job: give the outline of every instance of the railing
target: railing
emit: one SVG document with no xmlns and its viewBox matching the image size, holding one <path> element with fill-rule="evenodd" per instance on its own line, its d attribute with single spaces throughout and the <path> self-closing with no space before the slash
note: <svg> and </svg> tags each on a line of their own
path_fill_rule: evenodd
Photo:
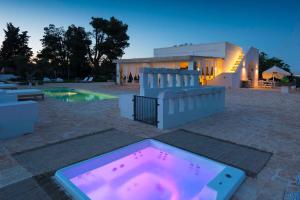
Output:
<svg viewBox="0 0 300 200">
<path fill-rule="evenodd" d="M 141 96 L 134 95 L 133 103 L 134 101 L 133 109 L 134 109 L 133 113 L 133 117 L 135 121 L 140 121 L 149 124 L 157 126 L 158 121 L 157 118 L 158 102 L 157 98 L 153 98 L 149 97 Z"/>
<path fill-rule="evenodd" d="M 199 78 L 200 74 L 198 71 L 194 70 L 167 69 L 167 68 L 140 68 L 140 95 L 143 96 L 157 97 L 160 92 L 167 90 L 165 89 L 171 90 L 175 90 L 191 88 L 199 88 Z"/>
<path fill-rule="evenodd" d="M 296 88 L 300 88 L 300 78 L 297 78 L 296 81 Z"/>
</svg>

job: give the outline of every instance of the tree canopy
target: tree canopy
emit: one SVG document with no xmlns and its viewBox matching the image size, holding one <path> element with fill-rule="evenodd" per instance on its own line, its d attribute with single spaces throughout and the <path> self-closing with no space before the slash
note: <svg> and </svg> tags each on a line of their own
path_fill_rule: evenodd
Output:
<svg viewBox="0 0 300 200">
<path fill-rule="evenodd" d="M 52 24 L 44 28 L 44 35 L 41 40 L 43 49 L 39 52 L 37 61 L 39 64 L 47 62 L 46 66 L 52 70 L 43 70 L 45 75 L 52 76 L 60 76 L 68 78 L 82 77 L 93 74 L 94 76 L 107 75 L 111 75 L 115 70 L 112 61 L 124 54 L 124 49 L 129 46 L 128 40 L 130 39 L 127 33 L 128 26 L 121 21 L 113 17 L 108 20 L 106 19 L 93 17 L 90 23 L 92 30 L 91 32 L 87 32 L 83 27 L 72 25 L 70 25 L 66 31 L 61 27 L 57 28 Z"/>
<path fill-rule="evenodd" d="M 63 74 L 63 68 L 67 63 L 67 54 L 64 42 L 64 36 L 65 32 L 63 28 L 64 27 L 55 27 L 55 25 L 51 24 L 49 26 L 44 28 L 44 35 L 42 39 L 41 40 L 43 49 L 39 52 L 37 56 L 39 59 L 46 60 L 52 67 L 53 65 L 53 71 L 56 76 L 57 72 L 59 74 Z"/>
<path fill-rule="evenodd" d="M 101 18 L 96 18 L 92 17 L 92 21 L 90 23 L 93 29 L 91 35 L 93 40 L 94 40 L 88 51 L 89 59 L 93 67 L 95 68 L 99 67 L 104 60 L 108 60 L 111 61 L 123 55 L 124 53 L 124 49 L 129 46 L 128 39 L 129 41 L 129 36 L 127 35 L 128 25 L 123 23 L 123 22 L 116 19 L 117 18 L 112 17 L 108 20 Z"/>
<path fill-rule="evenodd" d="M 30 36 L 28 36 L 27 31 L 20 32 L 20 28 L 19 27 L 15 27 L 12 23 L 7 23 L 6 28 L 6 30 L 4 30 L 5 36 L 5 38 L 1 46 L 0 53 L 0 66 L 4 66 L 18 68 L 28 63 L 29 63 L 30 59 L 32 55 L 33 54 L 31 49 L 28 45 L 28 41 Z"/>
<path fill-rule="evenodd" d="M 89 71 L 88 54 L 88 49 L 91 44 L 91 41 L 88 34 L 83 27 L 77 27 L 74 25 L 70 25 L 64 35 L 64 42 L 66 46 L 68 61 L 69 66 L 68 71 L 68 77 L 71 70 L 72 76 L 79 77 L 83 76 L 85 74 Z"/>
</svg>

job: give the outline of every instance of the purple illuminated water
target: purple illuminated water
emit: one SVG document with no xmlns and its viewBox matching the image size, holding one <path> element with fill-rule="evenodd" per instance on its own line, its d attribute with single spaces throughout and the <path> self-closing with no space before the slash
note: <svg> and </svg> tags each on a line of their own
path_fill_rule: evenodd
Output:
<svg viewBox="0 0 300 200">
<path fill-rule="evenodd" d="M 199 199 L 198 197 L 201 189 L 217 175 L 221 169 L 214 169 L 199 162 L 193 162 L 183 159 L 182 159 L 153 147 L 147 147 L 130 155 L 77 176 L 71 179 L 71 182 L 75 185 L 90 198 L 94 200 L 194 200 Z"/>
</svg>

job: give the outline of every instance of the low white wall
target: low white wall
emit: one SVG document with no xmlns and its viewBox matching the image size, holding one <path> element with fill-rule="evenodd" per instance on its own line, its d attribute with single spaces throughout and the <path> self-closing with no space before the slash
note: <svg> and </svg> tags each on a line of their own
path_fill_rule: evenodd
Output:
<svg viewBox="0 0 300 200">
<path fill-rule="evenodd" d="M 223 112 L 225 105 L 225 87 L 202 87 L 200 88 L 183 90 L 179 91 L 166 91 L 159 94 L 158 101 L 159 106 L 158 109 L 158 128 L 163 129 L 167 129 L 174 128 L 187 123 L 218 112 Z"/>
<path fill-rule="evenodd" d="M 207 84 L 211 86 L 223 86 L 227 88 L 233 89 L 237 89 L 240 88 L 241 85 L 240 72 L 235 72 L 237 73 L 223 73 L 219 75 L 212 80 L 207 81 Z"/>
<path fill-rule="evenodd" d="M 119 96 L 119 104 L 120 114 L 121 116 L 126 118 L 134 120 L 133 119 L 133 99 L 135 94 L 124 94 Z"/>
<path fill-rule="evenodd" d="M 6 139 L 15 137 L 28 133 L 33 133 L 34 129 L 34 124 L 37 122 L 38 118 L 38 106 L 37 102 L 31 101 L 24 101 L 20 102 L 16 101 L 11 101 L 4 103 L 0 103 L 0 139 Z"/>
</svg>

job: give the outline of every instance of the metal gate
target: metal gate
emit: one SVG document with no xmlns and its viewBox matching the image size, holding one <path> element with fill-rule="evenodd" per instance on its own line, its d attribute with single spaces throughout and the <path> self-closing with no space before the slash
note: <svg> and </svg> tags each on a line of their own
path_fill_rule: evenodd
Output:
<svg viewBox="0 0 300 200">
<path fill-rule="evenodd" d="M 149 124 L 157 126 L 158 121 L 157 120 L 157 114 L 158 102 L 157 98 L 156 98 L 141 96 L 134 95 L 134 100 L 133 98 L 134 103 L 134 107 L 133 105 L 134 111 L 134 120 L 143 122 Z"/>
</svg>

